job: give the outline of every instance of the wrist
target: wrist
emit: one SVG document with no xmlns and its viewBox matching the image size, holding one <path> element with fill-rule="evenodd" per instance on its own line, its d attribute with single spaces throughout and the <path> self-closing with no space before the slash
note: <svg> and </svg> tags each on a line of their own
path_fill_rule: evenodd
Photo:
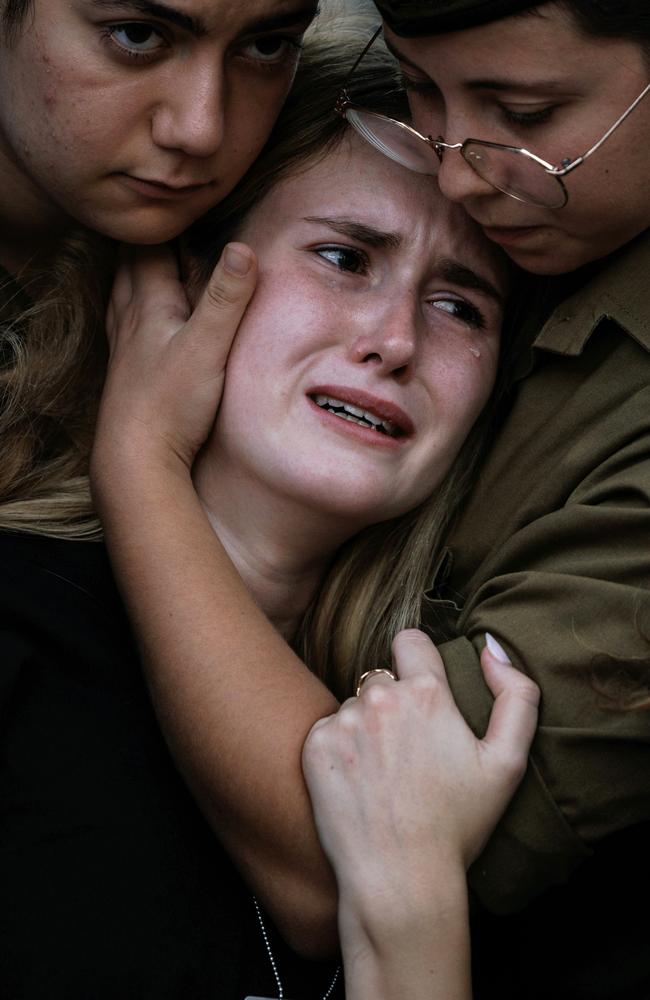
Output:
<svg viewBox="0 0 650 1000">
<path fill-rule="evenodd" d="M 118 452 L 94 451 L 91 458 L 90 473 L 92 495 L 98 512 L 103 519 L 110 519 L 114 515 L 124 518 L 151 516 L 154 511 L 171 505 L 181 497 L 186 504 L 188 496 L 195 503 L 199 503 L 192 485 L 191 469 L 173 450 L 148 444 L 146 448 L 139 448 L 135 442 Z"/>
<path fill-rule="evenodd" d="M 352 1000 L 467 1000 L 471 997 L 468 900 L 463 867 L 444 873 L 436 890 L 424 905 L 422 898 L 415 899 L 406 892 L 396 898 L 391 894 L 377 899 L 371 911 L 365 904 L 362 914 L 357 906 L 358 900 L 351 900 L 343 891 L 339 904 L 339 928 L 345 971 L 346 995 Z"/>
<path fill-rule="evenodd" d="M 453 929 L 467 920 L 468 910 L 468 893 L 465 868 L 458 859 L 437 860 L 428 865 L 420 865 L 418 870 L 403 870 L 385 871 L 383 877 L 363 883 L 360 878 L 346 884 L 339 880 L 339 919 L 342 941 L 348 940 L 359 945 L 367 945 L 378 952 L 394 948 L 399 940 L 401 947 L 409 949 L 424 936 L 429 936 L 431 927 Z"/>
</svg>

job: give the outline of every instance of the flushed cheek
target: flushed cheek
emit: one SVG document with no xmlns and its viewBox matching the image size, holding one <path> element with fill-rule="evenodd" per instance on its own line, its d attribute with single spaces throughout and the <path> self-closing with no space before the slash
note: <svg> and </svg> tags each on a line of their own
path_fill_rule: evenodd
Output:
<svg viewBox="0 0 650 1000">
<path fill-rule="evenodd" d="M 440 401 L 448 412 L 457 413 L 460 420 L 464 411 L 470 414 L 480 410 L 488 397 L 495 379 L 499 346 L 499 339 L 485 331 L 468 332 L 447 345 L 445 358 L 440 348 L 430 360 L 430 374 L 427 380 L 432 399 Z M 459 410 L 459 401 L 462 406 Z"/>
<path fill-rule="evenodd" d="M 245 354 L 251 370 L 257 369 L 267 378 L 270 371 L 298 372 L 311 363 L 320 352 L 340 343 L 346 313 L 331 295 L 317 294 L 309 282 L 304 280 L 287 264 L 276 269 L 265 269 L 262 259 L 260 280 L 253 300 L 235 342 L 231 360 Z M 255 250 L 255 243 L 252 239 L 250 243 Z"/>
</svg>

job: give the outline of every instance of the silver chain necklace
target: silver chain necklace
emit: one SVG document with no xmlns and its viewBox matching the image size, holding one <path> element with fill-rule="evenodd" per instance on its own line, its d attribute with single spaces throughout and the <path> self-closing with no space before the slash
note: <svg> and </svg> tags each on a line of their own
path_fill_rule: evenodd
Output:
<svg viewBox="0 0 650 1000">
<path fill-rule="evenodd" d="M 264 942 L 271 965 L 278 990 L 278 996 L 277 1000 L 286 1000 L 282 984 L 270 943 L 266 928 L 257 899 L 253 896 L 253 901 Z M 340 965 L 336 970 L 332 981 L 329 987 L 321 999 L 326 1000 L 330 997 L 336 985 L 341 969 Z M 247 996 L 243 1000 L 274 1000 L 272 998 L 253 996 Z"/>
</svg>

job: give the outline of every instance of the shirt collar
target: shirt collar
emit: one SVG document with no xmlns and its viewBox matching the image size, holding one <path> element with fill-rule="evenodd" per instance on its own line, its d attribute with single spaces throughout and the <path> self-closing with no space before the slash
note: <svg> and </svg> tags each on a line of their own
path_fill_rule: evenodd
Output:
<svg viewBox="0 0 650 1000">
<path fill-rule="evenodd" d="M 646 231 L 610 258 L 587 283 L 558 306 L 544 325 L 534 342 L 536 348 L 570 356 L 581 354 L 590 337 L 601 321 L 608 319 L 613 321 L 646 350 L 650 352 L 650 299 L 648 287 L 650 280 L 650 231 Z"/>
</svg>

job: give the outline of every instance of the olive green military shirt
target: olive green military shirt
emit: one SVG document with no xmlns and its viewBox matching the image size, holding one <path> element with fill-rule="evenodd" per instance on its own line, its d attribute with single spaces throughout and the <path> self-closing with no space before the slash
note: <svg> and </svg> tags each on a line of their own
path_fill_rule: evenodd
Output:
<svg viewBox="0 0 650 1000">
<path fill-rule="evenodd" d="M 630 684 L 648 679 L 650 663 L 650 234 L 646 233 L 612 258 L 591 281 L 556 308 L 534 341 L 532 370 L 517 386 L 512 407 L 483 466 L 479 480 L 449 540 L 448 576 L 434 598 L 425 602 L 424 623 L 435 623 L 448 609 L 457 609 L 457 637 L 441 646 L 452 689 L 463 713 L 478 733 L 484 731 L 492 701 L 480 672 L 479 657 L 486 630 L 496 635 L 517 666 L 534 678 L 542 690 L 540 723 L 525 779 L 487 847 L 470 872 L 470 883 L 483 904 L 496 913 L 516 910 L 553 883 L 563 882 L 601 837 L 650 818 L 650 711 L 622 711 L 612 708 L 607 693 L 627 694 Z"/>
</svg>

